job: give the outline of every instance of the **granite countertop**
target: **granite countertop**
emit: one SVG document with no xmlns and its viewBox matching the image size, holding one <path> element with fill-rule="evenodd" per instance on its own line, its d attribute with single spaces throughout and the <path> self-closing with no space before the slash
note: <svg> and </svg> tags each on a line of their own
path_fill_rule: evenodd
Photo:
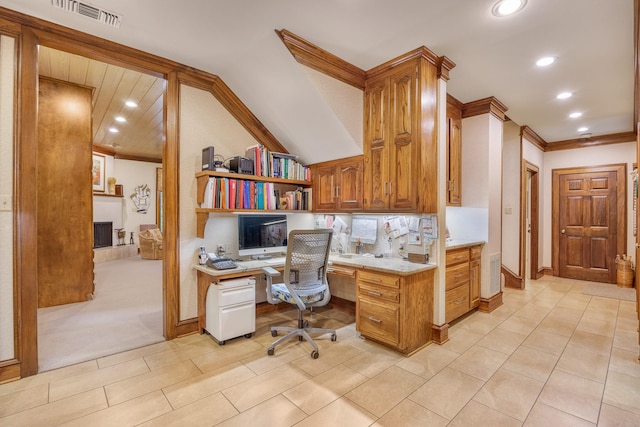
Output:
<svg viewBox="0 0 640 427">
<path fill-rule="evenodd" d="M 350 254 L 344 255 L 332 254 L 329 259 L 332 264 L 354 267 L 364 269 L 396 274 L 402 276 L 409 275 L 436 268 L 436 264 L 430 263 L 426 264 L 412 263 L 407 260 L 396 258 L 376 258 L 373 256 Z M 220 270 L 197 264 L 194 268 L 211 276 L 221 276 L 229 274 L 235 274 L 239 272 L 260 270 L 264 267 L 283 267 L 285 264 L 285 257 L 276 257 L 266 260 L 258 260 L 236 261 L 238 267 L 234 269 Z"/>
<path fill-rule="evenodd" d="M 449 250 L 462 248 L 474 246 L 479 245 L 483 245 L 487 242 L 483 241 L 466 240 L 460 239 L 451 239 L 446 242 L 446 249 Z"/>
</svg>

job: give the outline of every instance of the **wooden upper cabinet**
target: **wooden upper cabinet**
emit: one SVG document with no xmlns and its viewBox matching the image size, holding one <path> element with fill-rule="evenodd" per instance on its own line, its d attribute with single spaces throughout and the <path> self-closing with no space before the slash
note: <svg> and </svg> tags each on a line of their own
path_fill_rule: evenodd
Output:
<svg viewBox="0 0 640 427">
<path fill-rule="evenodd" d="M 406 60 L 396 61 L 375 72 L 373 77 L 368 79 L 365 86 L 364 147 L 365 174 L 364 179 L 364 210 L 371 211 L 430 212 L 437 210 L 436 193 L 436 172 L 437 146 L 435 136 L 436 114 L 436 66 L 422 57 L 411 57 Z"/>
<path fill-rule="evenodd" d="M 462 174 L 462 139 L 461 135 L 462 129 L 462 112 L 461 103 L 448 95 L 447 104 L 447 185 L 447 205 L 452 206 L 462 206 L 462 188 L 461 184 Z"/>
<path fill-rule="evenodd" d="M 326 211 L 333 212 L 362 210 L 363 206 L 363 156 L 353 157 L 320 163 L 312 165 L 313 173 L 313 188 L 314 198 L 313 205 L 314 211 Z"/>
</svg>

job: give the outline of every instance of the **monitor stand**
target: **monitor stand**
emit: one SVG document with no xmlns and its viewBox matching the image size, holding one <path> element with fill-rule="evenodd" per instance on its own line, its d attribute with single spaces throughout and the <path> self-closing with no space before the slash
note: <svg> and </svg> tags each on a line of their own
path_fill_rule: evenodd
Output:
<svg viewBox="0 0 640 427">
<path fill-rule="evenodd" d="M 267 260 L 272 258 L 272 256 L 270 255 L 252 255 L 251 258 L 255 260 Z"/>
</svg>

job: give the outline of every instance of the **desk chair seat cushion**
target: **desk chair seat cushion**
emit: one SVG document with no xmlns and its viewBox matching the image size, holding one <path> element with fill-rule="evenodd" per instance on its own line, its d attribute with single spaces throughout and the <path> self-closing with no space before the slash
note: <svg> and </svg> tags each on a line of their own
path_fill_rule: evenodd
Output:
<svg viewBox="0 0 640 427">
<path fill-rule="evenodd" d="M 313 288 L 297 290 L 298 296 L 305 305 L 309 305 L 323 300 L 325 295 L 326 287 L 322 286 Z M 273 284 L 271 288 L 273 297 L 275 299 L 279 299 L 284 302 L 292 304 L 297 304 L 284 283 L 280 284 Z"/>
</svg>

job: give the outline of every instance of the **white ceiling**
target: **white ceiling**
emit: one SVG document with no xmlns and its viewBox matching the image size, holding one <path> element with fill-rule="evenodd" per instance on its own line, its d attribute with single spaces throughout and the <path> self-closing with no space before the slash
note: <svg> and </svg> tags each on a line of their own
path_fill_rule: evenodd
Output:
<svg viewBox="0 0 640 427">
<path fill-rule="evenodd" d="M 285 29 L 365 70 L 422 45 L 456 63 L 447 86 L 448 92 L 464 103 L 493 96 L 508 107 L 507 115 L 519 125 L 527 125 L 548 142 L 579 138 L 578 126 L 587 126 L 594 136 L 633 131 L 634 58 L 633 33 L 633 0 L 528 0 L 527 8 L 512 17 L 496 18 L 489 12 L 495 0 L 195 0 L 186 1 L 150 0 L 91 0 L 87 2 L 124 16 L 120 28 L 114 28 L 53 7 L 50 0 L 1 0 L 2 6 L 186 64 L 220 76 L 225 82 L 289 151 L 300 154 L 303 161 L 319 161 L 357 152 L 361 146 L 346 129 L 277 36 L 274 30 Z M 533 64 L 540 56 L 558 56 L 558 63 L 544 70 Z M 563 101 L 555 100 L 559 91 L 574 91 L 574 97 Z M 568 113 L 580 110 L 584 115 L 579 119 L 568 119 Z"/>
</svg>

